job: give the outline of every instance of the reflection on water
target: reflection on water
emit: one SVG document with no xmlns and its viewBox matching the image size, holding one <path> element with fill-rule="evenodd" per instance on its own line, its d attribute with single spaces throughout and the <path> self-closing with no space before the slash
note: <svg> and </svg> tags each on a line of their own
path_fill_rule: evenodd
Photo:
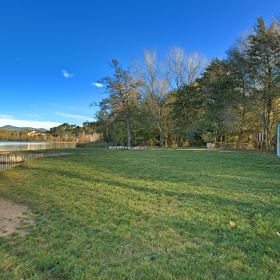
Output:
<svg viewBox="0 0 280 280">
<path fill-rule="evenodd" d="M 59 149 L 71 148 L 75 148 L 76 143 L 68 143 L 48 142 L 0 142 L 0 151 L 23 151 L 30 150 Z"/>
</svg>

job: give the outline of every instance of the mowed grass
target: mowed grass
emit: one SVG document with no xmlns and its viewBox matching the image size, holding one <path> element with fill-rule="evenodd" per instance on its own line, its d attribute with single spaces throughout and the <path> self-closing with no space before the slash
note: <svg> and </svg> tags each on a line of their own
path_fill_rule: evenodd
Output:
<svg viewBox="0 0 280 280">
<path fill-rule="evenodd" d="M 83 148 L 74 150 L 72 155 L 37 159 L 0 173 L 0 196 L 13 201 L 29 206 L 35 216 L 35 224 L 26 236 L 12 235 L 5 239 L 0 239 L 0 279 L 280 279 L 280 160 L 276 155 L 263 153 L 177 150 L 161 150 L 139 151 L 111 150 L 100 148 Z"/>
</svg>

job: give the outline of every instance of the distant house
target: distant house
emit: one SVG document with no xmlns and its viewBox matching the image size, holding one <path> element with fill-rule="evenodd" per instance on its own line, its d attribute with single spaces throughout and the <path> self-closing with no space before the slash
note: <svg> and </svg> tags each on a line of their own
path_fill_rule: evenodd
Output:
<svg viewBox="0 0 280 280">
<path fill-rule="evenodd" d="M 38 132 L 34 130 L 35 131 L 32 131 L 26 134 L 31 137 L 40 136 L 45 136 L 45 134 L 43 133 Z"/>
</svg>

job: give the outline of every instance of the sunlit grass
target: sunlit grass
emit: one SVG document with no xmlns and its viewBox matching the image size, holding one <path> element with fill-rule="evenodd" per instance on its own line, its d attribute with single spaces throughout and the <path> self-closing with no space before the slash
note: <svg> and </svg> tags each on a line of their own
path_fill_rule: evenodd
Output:
<svg viewBox="0 0 280 280">
<path fill-rule="evenodd" d="M 96 148 L 82 148 L 67 156 L 43 158 L 31 161 L 10 170 L 0 173 L 0 195 L 16 202 L 28 205 L 36 216 L 35 223 L 27 236 L 11 236 L 7 239 L 0 239 L 0 279 L 94 279 L 99 277 L 103 279 L 277 279 L 280 274 L 280 235 L 280 206 L 279 159 L 273 154 L 230 152 L 161 150 L 149 151 L 125 151 Z"/>
</svg>

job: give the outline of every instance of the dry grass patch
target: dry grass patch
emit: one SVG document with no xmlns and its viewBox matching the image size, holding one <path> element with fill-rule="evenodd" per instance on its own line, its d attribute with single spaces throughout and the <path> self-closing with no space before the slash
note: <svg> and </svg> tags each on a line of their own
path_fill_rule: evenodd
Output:
<svg viewBox="0 0 280 280">
<path fill-rule="evenodd" d="M 31 213 L 27 206 L 17 204 L 13 202 L 4 199 L 0 197 L 0 237 L 6 237 L 11 234 L 15 233 L 18 235 L 24 235 L 28 233 L 27 229 L 30 225 L 34 224 L 33 218 Z"/>
</svg>

